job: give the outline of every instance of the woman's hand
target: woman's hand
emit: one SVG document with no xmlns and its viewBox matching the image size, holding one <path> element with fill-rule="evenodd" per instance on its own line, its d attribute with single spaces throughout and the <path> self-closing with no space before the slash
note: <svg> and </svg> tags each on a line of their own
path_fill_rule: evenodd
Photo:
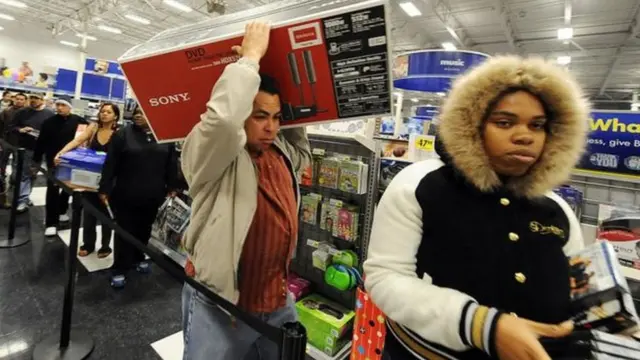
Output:
<svg viewBox="0 0 640 360">
<path fill-rule="evenodd" d="M 54 165 L 57 166 L 61 163 L 61 159 L 60 158 L 62 154 L 60 153 L 58 153 L 54 158 Z"/>
<path fill-rule="evenodd" d="M 539 337 L 561 338 L 569 335 L 573 330 L 573 323 L 569 321 L 556 325 L 539 323 L 505 314 L 500 317 L 497 324 L 495 339 L 496 343 L 496 349 L 499 360 L 552 360 L 539 341 Z"/>
<path fill-rule="evenodd" d="M 167 197 L 172 198 L 176 197 L 177 195 L 177 191 L 173 190 L 168 192 Z"/>
<path fill-rule="evenodd" d="M 99 193 L 98 196 L 100 200 L 103 204 L 108 205 L 109 203 L 108 195 L 103 193 Z"/>
<path fill-rule="evenodd" d="M 266 53 L 268 48 L 271 28 L 269 24 L 262 22 L 251 22 L 245 26 L 245 34 L 241 46 L 233 46 L 231 49 L 239 55 L 250 59 L 258 63 Z"/>
</svg>

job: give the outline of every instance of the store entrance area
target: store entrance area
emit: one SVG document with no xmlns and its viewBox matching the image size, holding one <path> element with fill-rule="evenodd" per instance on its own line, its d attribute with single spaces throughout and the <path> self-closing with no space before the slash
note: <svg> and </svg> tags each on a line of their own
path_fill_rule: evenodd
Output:
<svg viewBox="0 0 640 360">
<path fill-rule="evenodd" d="M 181 284 L 154 265 L 151 274 L 130 277 L 127 288 L 122 291 L 113 291 L 109 285 L 109 271 L 89 272 L 83 265 L 79 265 L 76 285 L 72 327 L 77 331 L 86 333 L 95 341 L 95 348 L 89 359 L 118 359 L 155 360 L 168 357 L 160 356 L 150 344 L 180 331 L 180 302 Z M 19 215 L 17 219 L 17 229 L 26 228 L 30 221 L 32 241 L 20 247 L 9 249 L 0 249 L 0 359 L 7 360 L 31 359 L 35 345 L 48 335 L 60 331 L 65 281 L 65 261 L 68 248 L 60 238 L 46 239 L 43 234 L 44 210 L 44 199 L 44 192 L 38 189 L 46 185 L 41 175 L 36 182 L 36 187 L 32 195 L 34 204 L 27 213 Z M 9 217 L 9 210 L 0 210 L 0 233 L 6 233 Z"/>
</svg>

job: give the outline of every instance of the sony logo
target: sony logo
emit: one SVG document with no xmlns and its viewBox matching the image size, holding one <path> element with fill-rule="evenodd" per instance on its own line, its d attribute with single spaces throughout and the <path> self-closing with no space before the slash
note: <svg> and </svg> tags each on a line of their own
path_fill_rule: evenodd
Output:
<svg viewBox="0 0 640 360">
<path fill-rule="evenodd" d="M 170 104 L 190 101 L 191 99 L 188 92 L 183 93 L 175 94 L 166 96 L 162 96 L 154 98 L 149 98 L 149 104 L 153 107 L 161 106 Z"/>
<path fill-rule="evenodd" d="M 465 62 L 462 60 L 441 60 L 440 63 L 440 65 L 447 66 L 465 66 Z"/>
</svg>

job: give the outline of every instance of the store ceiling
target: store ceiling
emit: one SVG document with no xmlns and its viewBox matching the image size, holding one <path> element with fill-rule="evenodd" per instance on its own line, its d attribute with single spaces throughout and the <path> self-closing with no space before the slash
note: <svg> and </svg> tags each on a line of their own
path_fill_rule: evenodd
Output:
<svg viewBox="0 0 640 360">
<path fill-rule="evenodd" d="M 632 90 L 640 90 L 640 0 L 412 0 L 422 15 L 411 18 L 400 8 L 400 4 L 409 0 L 391 0 L 393 11 L 393 33 L 395 51 L 400 52 L 429 48 L 440 48 L 444 42 L 451 42 L 458 48 L 495 54 L 500 53 L 537 54 L 554 60 L 562 56 L 571 56 L 571 62 L 568 66 L 592 96 L 611 100 L 630 99 Z M 99 39 L 109 38 L 118 42 L 132 45 L 143 41 L 161 30 L 195 22 L 216 15 L 207 12 L 207 3 L 218 4 L 223 0 L 18 0 L 28 6 L 23 9 L 5 4 L 17 0 L 0 0 L 0 12 L 13 16 L 17 21 L 47 28 L 56 36 L 80 40 L 74 33 L 83 33 L 86 19 L 88 34 Z M 225 12 L 234 12 L 272 2 L 268 0 L 226 0 Z M 574 37 L 569 41 L 558 40 L 558 29 L 571 26 Z M 165 1 L 177 1 L 189 6 L 193 11 L 185 12 L 167 5 Z M 147 25 L 128 19 L 126 15 L 137 15 L 151 22 Z M 122 34 L 114 34 L 100 29 L 100 24 L 122 30 Z M 0 25 L 7 20 L 0 19 Z"/>
</svg>

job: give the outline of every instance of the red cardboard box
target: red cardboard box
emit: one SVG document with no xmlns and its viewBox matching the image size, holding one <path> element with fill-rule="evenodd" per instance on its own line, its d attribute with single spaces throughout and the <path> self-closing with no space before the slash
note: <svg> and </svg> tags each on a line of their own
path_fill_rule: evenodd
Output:
<svg viewBox="0 0 640 360">
<path fill-rule="evenodd" d="M 245 24 L 254 19 L 269 21 L 273 25 L 269 49 L 261 64 L 261 71 L 276 78 L 282 92 L 284 127 L 304 126 L 313 123 L 391 114 L 390 54 L 387 5 L 385 0 L 337 0 L 305 2 L 290 1 L 280 8 L 270 5 L 220 17 L 208 21 L 163 32 L 146 42 L 131 49 L 118 60 L 159 142 L 176 141 L 184 138 L 199 120 L 214 84 L 228 64 L 237 61 L 238 57 L 230 48 L 241 43 Z"/>
</svg>

